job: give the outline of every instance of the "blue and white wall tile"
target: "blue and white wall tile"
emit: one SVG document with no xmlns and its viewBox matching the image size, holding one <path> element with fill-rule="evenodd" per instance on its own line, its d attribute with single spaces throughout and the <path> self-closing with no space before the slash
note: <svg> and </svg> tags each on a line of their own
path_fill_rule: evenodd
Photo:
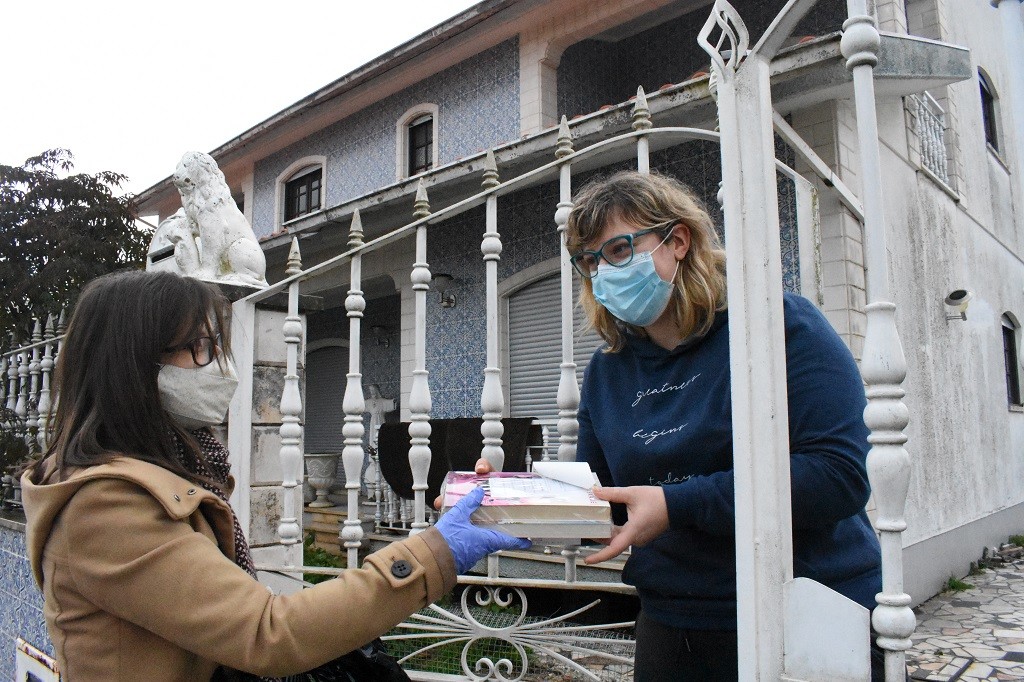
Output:
<svg viewBox="0 0 1024 682">
<path fill-rule="evenodd" d="M 274 212 L 276 177 L 295 161 L 310 154 L 327 156 L 326 206 L 333 206 L 396 182 L 396 123 L 409 108 L 422 103 L 432 103 L 438 105 L 438 160 L 442 165 L 519 137 L 519 60 L 518 38 L 513 38 L 407 88 L 260 161 L 255 168 L 253 208 L 253 227 L 257 236 L 268 235 L 275 227 Z"/>
</svg>

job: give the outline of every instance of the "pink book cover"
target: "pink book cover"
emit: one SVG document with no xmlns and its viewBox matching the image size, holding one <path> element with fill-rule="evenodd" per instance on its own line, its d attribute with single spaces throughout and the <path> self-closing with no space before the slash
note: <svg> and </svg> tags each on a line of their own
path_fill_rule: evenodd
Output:
<svg viewBox="0 0 1024 682">
<path fill-rule="evenodd" d="M 486 492 L 481 507 L 526 506 L 607 506 L 605 502 L 597 499 L 589 488 L 583 488 L 528 472 L 496 472 L 482 475 L 471 472 L 448 472 L 444 486 L 443 508 L 449 508 L 476 487 L 481 487 Z"/>
</svg>

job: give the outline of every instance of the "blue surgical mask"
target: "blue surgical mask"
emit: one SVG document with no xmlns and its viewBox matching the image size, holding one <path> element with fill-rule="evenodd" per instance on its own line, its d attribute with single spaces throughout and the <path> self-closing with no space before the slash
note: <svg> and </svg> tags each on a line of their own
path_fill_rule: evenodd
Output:
<svg viewBox="0 0 1024 682">
<path fill-rule="evenodd" d="M 597 275 L 591 280 L 594 298 L 613 315 L 627 324 L 642 327 L 648 326 L 657 320 L 668 306 L 674 287 L 674 281 L 664 281 L 656 272 L 652 252 L 635 253 L 631 263 L 618 267 L 605 263 L 599 264 Z M 668 238 L 655 248 L 659 248 Z"/>
</svg>

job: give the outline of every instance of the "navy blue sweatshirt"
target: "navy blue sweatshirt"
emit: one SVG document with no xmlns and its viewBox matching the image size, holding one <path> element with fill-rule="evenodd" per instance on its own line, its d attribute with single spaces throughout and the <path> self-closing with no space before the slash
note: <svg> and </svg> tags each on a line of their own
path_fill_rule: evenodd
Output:
<svg viewBox="0 0 1024 682">
<path fill-rule="evenodd" d="M 671 528 L 644 547 L 634 547 L 623 573 L 623 581 L 636 587 L 645 613 L 654 620 L 683 629 L 736 629 L 735 520 L 728 326 L 728 312 L 720 312 L 708 334 L 668 351 L 645 339 L 630 336 L 620 353 L 595 352 L 586 371 L 579 414 L 578 459 L 588 461 L 605 486 L 660 485 L 665 494 Z M 852 355 L 821 313 L 807 299 L 786 293 L 784 300 L 795 575 L 821 582 L 870 609 L 881 586 L 879 543 L 864 511 L 870 492 L 865 467 L 868 431 L 862 417 L 866 401 L 862 380 Z M 616 510 L 616 523 L 624 523 L 622 510 Z"/>
</svg>

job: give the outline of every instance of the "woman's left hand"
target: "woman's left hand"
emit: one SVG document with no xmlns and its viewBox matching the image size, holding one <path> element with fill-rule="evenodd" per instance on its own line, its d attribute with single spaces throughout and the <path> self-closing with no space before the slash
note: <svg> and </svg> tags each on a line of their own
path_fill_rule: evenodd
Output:
<svg viewBox="0 0 1024 682">
<path fill-rule="evenodd" d="M 585 558 L 585 564 L 594 564 L 616 557 L 632 545 L 643 546 L 668 529 L 669 525 L 667 506 L 663 489 L 659 486 L 632 486 L 628 487 L 594 487 L 594 495 L 600 499 L 615 503 L 623 503 L 627 506 L 628 520 L 611 539 L 607 547 L 596 553 Z"/>
</svg>

